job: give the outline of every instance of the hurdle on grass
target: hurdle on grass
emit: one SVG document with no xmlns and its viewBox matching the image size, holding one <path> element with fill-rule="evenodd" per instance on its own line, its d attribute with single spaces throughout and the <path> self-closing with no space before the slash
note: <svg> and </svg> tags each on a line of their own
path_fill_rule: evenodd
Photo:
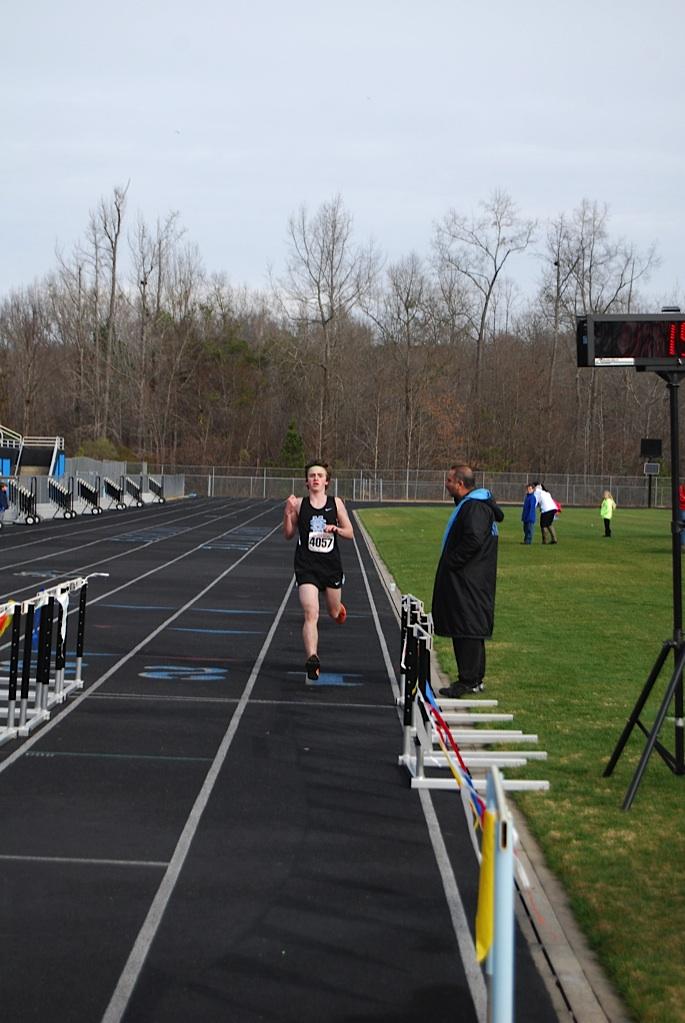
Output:
<svg viewBox="0 0 685 1023">
<path fill-rule="evenodd" d="M 432 620 L 419 600 L 410 594 L 402 597 L 401 632 L 401 675 L 404 730 L 403 752 L 398 760 L 410 771 L 412 788 L 457 788 L 461 797 L 470 838 L 480 866 L 478 909 L 476 920 L 476 954 L 479 962 L 486 958 L 485 967 L 489 1023 L 513 1023 L 514 985 L 514 878 L 517 873 L 522 897 L 529 884 L 521 862 L 513 855 L 517 837 L 505 797 L 505 790 L 546 790 L 550 785 L 545 781 L 505 780 L 500 772 L 502 767 L 523 767 L 529 759 L 545 759 L 547 753 L 468 750 L 459 747 L 487 745 L 505 741 L 537 741 L 537 736 L 525 736 L 518 732 L 470 727 L 497 719 L 511 720 L 512 716 L 474 713 L 474 708 L 498 705 L 496 700 L 436 700 L 431 685 Z M 426 777 L 425 766 L 449 768 L 452 778 Z M 473 778 L 471 770 L 488 768 L 487 778 Z M 456 705 L 467 708 L 465 713 L 451 710 Z M 476 831 L 478 826 L 481 832 L 480 848 Z M 449 726 L 462 725 L 461 730 Z"/>
<path fill-rule="evenodd" d="M 482 699 L 467 700 L 435 699 L 431 683 L 431 655 L 433 643 L 432 617 L 425 613 L 422 602 L 410 594 L 401 596 L 401 652 L 400 667 L 401 702 L 403 706 L 403 743 L 399 761 L 411 774 L 411 788 L 454 789 L 454 778 L 426 774 L 426 768 L 450 769 L 457 760 L 470 772 L 496 766 L 502 769 L 524 767 L 530 760 L 546 760 L 545 751 L 527 750 L 506 751 L 481 748 L 513 743 L 535 744 L 538 740 L 537 734 L 525 734 L 519 730 L 485 727 L 513 721 L 513 714 L 483 712 L 487 708 L 497 708 L 497 701 Z M 550 786 L 545 780 L 507 779 L 502 782 L 507 791 L 544 791 Z M 443 748 L 439 740 L 439 732 L 446 727 L 453 749 Z M 475 789 L 485 791 L 485 778 L 472 779 Z"/>
<path fill-rule="evenodd" d="M 0 606 L 0 621 L 11 620 L 9 674 L 0 678 L 0 721 L 5 719 L 7 724 L 0 724 L 0 744 L 20 736 L 25 736 L 48 719 L 52 708 L 64 702 L 71 693 L 83 687 L 82 671 L 88 586 L 88 579 L 107 573 L 93 573 L 86 577 L 78 577 L 45 589 L 25 601 L 8 601 Z M 74 679 L 67 681 L 65 675 L 67 652 L 67 621 L 71 596 L 78 593 L 78 609 L 76 622 Z M 36 648 L 34 670 L 34 644 Z"/>
</svg>

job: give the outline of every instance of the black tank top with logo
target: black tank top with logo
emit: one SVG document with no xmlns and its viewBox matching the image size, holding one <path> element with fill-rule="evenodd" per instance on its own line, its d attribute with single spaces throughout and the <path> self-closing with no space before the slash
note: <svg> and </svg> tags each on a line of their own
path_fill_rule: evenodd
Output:
<svg viewBox="0 0 685 1023">
<path fill-rule="evenodd" d="M 324 533 L 324 525 L 338 525 L 336 502 L 334 496 L 328 496 L 325 505 L 320 509 L 312 507 L 308 497 L 303 497 L 298 518 L 298 541 L 295 553 L 295 571 L 323 569 L 327 572 L 338 572 L 342 575 L 342 566 L 337 536 L 334 532 Z"/>
</svg>

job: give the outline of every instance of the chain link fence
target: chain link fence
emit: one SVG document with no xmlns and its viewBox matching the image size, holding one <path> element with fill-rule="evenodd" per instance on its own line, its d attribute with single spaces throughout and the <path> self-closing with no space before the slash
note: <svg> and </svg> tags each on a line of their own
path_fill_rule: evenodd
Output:
<svg viewBox="0 0 685 1023">
<path fill-rule="evenodd" d="M 186 495 L 283 500 L 291 493 L 302 494 L 304 482 L 302 469 L 270 467 L 270 468 L 174 466 L 162 468 L 185 474 Z M 563 506 L 593 506 L 601 504 L 603 490 L 609 490 L 620 507 L 671 507 L 670 477 L 622 476 L 608 474 L 604 476 L 589 476 L 566 474 L 549 474 L 540 480 Z M 412 470 L 408 473 L 395 470 L 371 471 L 342 470 L 332 478 L 331 492 L 346 500 L 361 502 L 452 502 L 445 490 L 446 471 Z M 522 504 L 526 485 L 541 478 L 533 473 L 500 473 L 476 472 L 477 485 L 490 489 L 500 503 Z"/>
</svg>

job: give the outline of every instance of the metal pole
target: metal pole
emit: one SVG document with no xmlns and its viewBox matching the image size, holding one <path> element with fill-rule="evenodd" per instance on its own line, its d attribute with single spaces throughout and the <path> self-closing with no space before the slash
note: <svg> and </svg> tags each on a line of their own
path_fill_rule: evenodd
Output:
<svg viewBox="0 0 685 1023">
<path fill-rule="evenodd" d="M 26 724 L 28 708 L 28 703 L 32 654 L 32 639 L 34 616 L 35 613 L 33 604 L 29 603 L 27 609 L 25 619 L 25 627 L 22 670 L 22 677 L 20 695 L 20 703 L 19 726 L 21 730 Z"/>
<path fill-rule="evenodd" d="M 512 1023 L 514 998 L 514 894 L 513 871 L 513 824 L 507 807 L 499 769 L 493 766 L 488 776 L 488 787 L 497 816 L 495 845 L 494 912 L 494 932 L 492 952 L 492 1023 Z"/>
<path fill-rule="evenodd" d="M 18 674 L 21 625 L 21 604 L 15 604 L 13 612 L 10 657 L 10 667 L 8 685 L 8 729 L 14 729 Z"/>
<path fill-rule="evenodd" d="M 648 739 L 624 800 L 623 809 L 629 809 L 635 796 L 652 752 L 655 747 L 675 775 L 685 775 L 685 740 L 683 714 L 683 673 L 685 669 L 685 647 L 682 630 L 682 571 L 680 551 L 681 523 L 679 517 L 678 493 L 680 473 L 678 408 L 678 392 L 680 373 L 659 373 L 669 386 L 671 442 L 671 497 L 673 637 L 669 643 L 665 644 L 629 722 L 630 729 L 636 724 L 640 725 L 638 718 L 639 712 L 664 661 L 667 650 L 672 647 L 674 655 L 674 670 L 650 731 L 641 726 Z M 674 701 L 675 719 L 675 749 L 673 757 L 658 743 L 658 736 L 672 699 Z M 629 730 L 627 726 L 612 760 L 612 768 L 628 736 Z"/>
<path fill-rule="evenodd" d="M 682 573 L 681 550 L 681 526 L 678 497 L 680 474 L 679 429 L 679 392 L 680 374 L 671 374 L 668 382 L 670 397 L 671 423 L 671 483 L 672 529 L 673 594 L 674 642 L 678 645 L 674 650 L 674 663 L 676 672 L 682 661 L 683 634 L 682 629 Z M 674 694 L 675 712 L 675 774 L 685 774 L 685 739 L 683 713 L 683 680 L 681 667 L 679 680 L 676 685 Z"/>
<path fill-rule="evenodd" d="M 85 635 L 85 627 L 88 583 L 85 583 L 81 588 L 79 599 L 79 608 L 77 628 L 76 651 L 76 655 L 75 688 L 83 688 L 82 675 L 82 664 L 84 651 Z"/>
</svg>

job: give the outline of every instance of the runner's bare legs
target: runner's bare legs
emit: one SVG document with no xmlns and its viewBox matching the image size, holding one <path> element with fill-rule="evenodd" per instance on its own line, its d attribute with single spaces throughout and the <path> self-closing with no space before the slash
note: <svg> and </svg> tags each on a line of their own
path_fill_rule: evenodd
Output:
<svg viewBox="0 0 685 1023">
<path fill-rule="evenodd" d="M 302 631 L 303 643 L 307 658 L 317 653 L 318 645 L 319 592 L 315 584 L 303 583 L 298 588 L 299 599 L 304 615 L 304 621 Z"/>
<path fill-rule="evenodd" d="M 342 604 L 341 597 L 342 592 L 340 588 L 332 588 L 328 587 L 324 592 L 325 599 L 328 613 L 332 619 L 337 620 L 340 613 L 341 605 Z"/>
<path fill-rule="evenodd" d="M 317 653 L 318 649 L 319 590 L 312 584 L 302 584 L 298 587 L 299 599 L 304 615 L 302 634 L 305 651 L 307 657 Z M 328 614 L 334 621 L 338 619 L 342 605 L 340 588 L 326 588 L 324 595 Z"/>
</svg>

